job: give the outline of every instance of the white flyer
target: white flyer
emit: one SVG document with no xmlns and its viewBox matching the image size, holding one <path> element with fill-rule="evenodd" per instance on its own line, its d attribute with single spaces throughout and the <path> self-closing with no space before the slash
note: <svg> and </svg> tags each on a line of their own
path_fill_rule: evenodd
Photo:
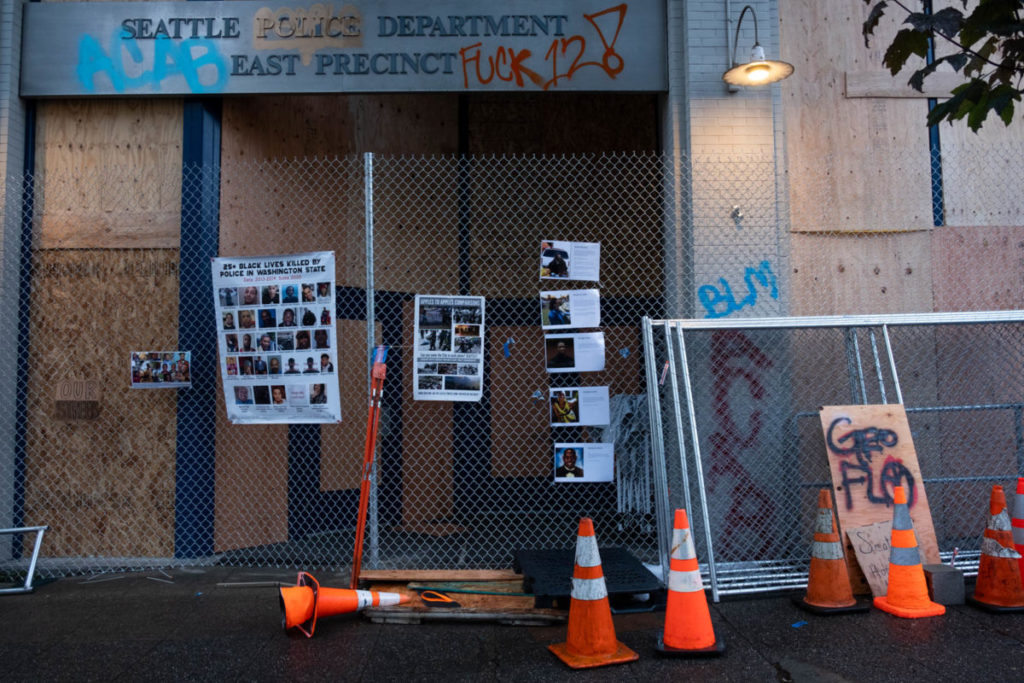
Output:
<svg viewBox="0 0 1024 683">
<path fill-rule="evenodd" d="M 485 324 L 484 319 L 485 304 L 484 297 L 473 296 L 415 295 L 414 353 L 414 400 L 451 401 L 478 401 L 482 398 Z"/>
<path fill-rule="evenodd" d="M 600 278 L 600 243 L 545 240 L 541 242 L 540 267 L 540 275 L 541 279 L 584 280 L 598 282 Z"/>
<path fill-rule="evenodd" d="M 613 480 L 614 468 L 613 444 L 607 443 L 556 443 L 554 449 L 554 478 L 557 483 L 592 482 L 609 482 Z"/>
<path fill-rule="evenodd" d="M 545 363 L 548 373 L 602 371 L 605 366 L 605 341 L 603 332 L 591 332 L 589 333 L 561 334 L 545 335 Z"/>
<path fill-rule="evenodd" d="M 541 324 L 546 329 L 552 329 L 591 328 L 600 326 L 600 299 L 599 290 L 595 289 L 576 290 L 540 291 Z"/>
<path fill-rule="evenodd" d="M 218 257 L 211 260 L 220 364 L 228 418 L 235 424 L 284 423 L 336 423 L 341 421 L 338 374 L 336 370 L 338 342 L 335 315 L 335 257 L 333 251 L 253 257 Z"/>
<path fill-rule="evenodd" d="M 609 389 L 606 385 L 595 387 L 554 387 L 549 389 L 550 420 L 553 427 L 579 426 L 601 426 L 609 424 Z"/>
</svg>

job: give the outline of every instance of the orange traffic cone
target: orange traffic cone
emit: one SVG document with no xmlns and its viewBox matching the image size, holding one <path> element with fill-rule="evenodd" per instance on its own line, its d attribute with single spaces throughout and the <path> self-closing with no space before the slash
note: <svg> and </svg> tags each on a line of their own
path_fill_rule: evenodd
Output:
<svg viewBox="0 0 1024 683">
<path fill-rule="evenodd" d="M 875 597 L 873 602 L 876 607 L 893 615 L 906 618 L 917 618 L 941 615 L 945 613 L 945 606 L 931 601 L 928 594 L 927 585 L 904 489 L 901 485 L 894 488 L 894 507 L 887 591 L 887 595 Z"/>
<path fill-rule="evenodd" d="M 1024 477 L 1020 477 L 1017 482 L 1012 519 L 1011 520 L 1012 532 L 1014 547 L 1021 557 L 1018 561 L 1022 577 L 1024 577 Z"/>
<path fill-rule="evenodd" d="M 973 605 L 989 611 L 1004 612 L 1024 611 L 1024 591 L 1019 563 L 1022 555 L 1014 549 L 1010 522 L 1006 509 L 1005 493 L 1001 486 L 993 485 L 990 497 L 990 516 L 982 541 L 977 579 L 974 592 L 967 600 Z"/>
<path fill-rule="evenodd" d="M 831 493 L 829 489 L 821 489 L 819 493 L 817 518 L 813 540 L 806 595 L 801 599 L 794 598 L 794 602 L 800 607 L 817 614 L 833 614 L 866 611 L 871 607 L 865 603 L 859 603 L 853 596 L 847 565 L 844 557 L 844 553 L 834 518 Z"/>
<path fill-rule="evenodd" d="M 609 601 L 592 520 L 588 518 L 581 518 L 578 531 L 568 624 L 567 642 L 549 645 L 549 649 L 565 663 L 574 669 L 589 668 L 637 660 L 640 656 L 616 639 Z"/>
<path fill-rule="evenodd" d="M 279 598 L 282 611 L 282 624 L 285 629 L 297 628 L 308 637 L 312 637 L 318 617 L 357 611 L 369 606 L 392 606 L 410 601 L 407 596 L 395 593 L 320 587 L 318 581 L 307 572 L 299 572 L 297 586 L 281 588 Z"/>
<path fill-rule="evenodd" d="M 686 513 L 685 509 L 677 509 L 675 513 L 674 526 L 670 556 L 670 567 L 664 631 L 660 634 L 656 648 L 659 653 L 666 655 L 696 657 L 721 655 L 726 647 L 720 639 L 716 641 Z"/>
</svg>

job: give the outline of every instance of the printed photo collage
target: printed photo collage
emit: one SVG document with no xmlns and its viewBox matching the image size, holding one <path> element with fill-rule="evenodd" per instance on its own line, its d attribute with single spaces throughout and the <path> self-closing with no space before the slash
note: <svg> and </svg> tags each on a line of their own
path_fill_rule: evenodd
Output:
<svg viewBox="0 0 1024 683">
<path fill-rule="evenodd" d="M 574 289 L 570 290 L 543 290 L 539 292 L 540 323 L 544 331 L 544 361 L 550 380 L 548 402 L 554 445 L 552 468 L 555 483 L 612 481 L 614 472 L 613 444 L 582 442 L 583 427 L 609 425 L 609 388 L 605 386 L 576 386 L 578 373 L 605 370 L 604 332 L 581 332 L 581 328 L 600 328 L 600 294 L 598 289 Z M 541 242 L 540 275 L 541 280 L 582 280 L 599 281 L 600 259 L 600 243 L 546 241 Z"/>
<path fill-rule="evenodd" d="M 315 405 L 327 403 L 326 380 L 318 380 L 335 374 L 332 349 L 335 343 L 333 319 L 334 297 L 331 282 L 309 282 L 218 288 L 220 310 L 219 333 L 222 337 L 227 378 L 238 382 L 233 389 L 235 404 L 240 405 Z M 300 375 L 304 381 L 296 383 Z"/>
<path fill-rule="evenodd" d="M 482 394 L 484 325 L 484 301 L 482 297 L 417 295 L 416 306 L 414 359 L 415 363 L 414 400 L 478 401 Z"/>
</svg>

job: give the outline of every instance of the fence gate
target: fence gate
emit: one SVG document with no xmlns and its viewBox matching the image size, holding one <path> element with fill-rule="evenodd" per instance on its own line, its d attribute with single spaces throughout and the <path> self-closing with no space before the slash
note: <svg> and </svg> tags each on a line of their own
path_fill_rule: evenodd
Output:
<svg viewBox="0 0 1024 683">
<path fill-rule="evenodd" d="M 719 320 L 643 320 L 647 383 L 658 390 L 648 392 L 654 459 L 665 466 L 664 517 L 672 506 L 689 509 L 702 568 L 716 601 L 720 594 L 757 592 L 805 586 L 818 490 L 832 485 L 817 408 L 828 405 L 903 403 L 907 414 L 943 562 L 950 561 L 956 549 L 958 567 L 975 574 L 992 484 L 1002 485 L 1012 503 L 1015 479 L 1024 473 L 1024 311 L 1001 312 Z"/>
</svg>

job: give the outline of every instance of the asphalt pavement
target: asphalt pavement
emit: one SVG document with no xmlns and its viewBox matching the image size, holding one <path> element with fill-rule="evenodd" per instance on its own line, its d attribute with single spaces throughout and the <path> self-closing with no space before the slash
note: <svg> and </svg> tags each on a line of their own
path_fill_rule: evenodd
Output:
<svg viewBox="0 0 1024 683">
<path fill-rule="evenodd" d="M 726 681 L 966 681 L 985 675 L 1000 681 L 1024 681 L 1024 614 L 991 614 L 966 605 L 951 606 L 945 616 L 914 620 L 897 618 L 877 610 L 839 616 L 815 616 L 796 607 L 789 595 L 731 598 L 710 606 L 715 634 L 725 645 L 725 654 L 715 659 L 674 659 L 657 656 L 655 647 L 666 616 L 663 611 L 613 615 L 617 638 L 640 655 L 638 661 L 582 671 L 571 670 L 546 647 L 566 639 L 566 625 L 516 626 L 482 622 L 432 622 L 408 625 L 372 623 L 362 611 L 319 619 L 313 638 L 283 631 L 276 582 L 294 583 L 296 571 L 217 567 L 73 577 L 38 583 L 34 593 L 0 595 L 0 681 L 406 681 L 549 681 L 553 680 L 664 681 L 684 679 Z M 346 575 L 320 574 L 320 585 L 348 587 Z"/>
</svg>

